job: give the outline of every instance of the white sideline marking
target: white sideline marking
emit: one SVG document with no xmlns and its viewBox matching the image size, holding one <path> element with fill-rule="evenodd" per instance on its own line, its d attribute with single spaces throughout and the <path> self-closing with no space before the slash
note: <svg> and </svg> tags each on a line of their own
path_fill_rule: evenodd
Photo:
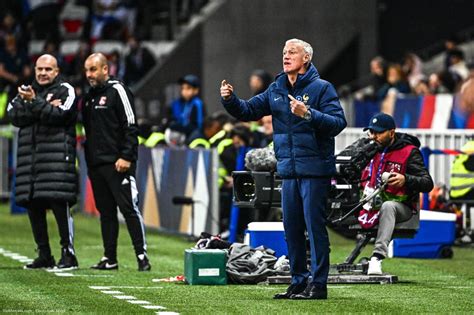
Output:
<svg viewBox="0 0 474 315">
<path fill-rule="evenodd" d="M 105 290 L 101 291 L 102 293 L 109 294 L 123 294 L 123 292 L 119 291 L 114 291 Z"/>
<path fill-rule="evenodd" d="M 165 307 L 156 305 L 144 305 L 140 306 L 146 309 L 166 309 Z"/>
<path fill-rule="evenodd" d="M 33 259 L 29 258 L 26 256 L 16 253 L 0 248 L 0 252 L 3 256 L 8 257 L 14 260 L 16 260 L 23 263 L 29 263 L 34 261 Z M 56 268 L 57 267 L 53 268 L 43 269 L 47 271 L 48 272 L 52 272 L 56 274 L 54 275 L 65 277 L 73 277 L 74 275 L 75 274 L 67 273 L 60 273 L 65 270 L 63 270 Z"/>
<path fill-rule="evenodd" d="M 74 277 L 115 277 L 112 275 L 96 275 L 80 274 L 74 274 Z"/>
<path fill-rule="evenodd" d="M 132 296 L 122 295 L 113 295 L 113 297 L 121 300 L 136 300 L 136 297 Z"/>
<path fill-rule="evenodd" d="M 107 290 L 111 288 L 108 286 L 89 286 L 89 288 L 97 290 Z"/>
<path fill-rule="evenodd" d="M 53 273 L 57 276 L 62 277 L 74 277 L 74 274 L 70 273 L 66 273 L 65 272 L 61 273 Z"/>
<path fill-rule="evenodd" d="M 130 300 L 126 301 L 132 304 L 151 304 L 150 302 L 143 300 Z"/>
<path fill-rule="evenodd" d="M 33 259 L 31 259 L 26 256 L 16 253 L 0 248 L 0 254 L 1 254 L 6 257 L 16 260 L 23 263 L 28 263 L 33 262 Z"/>
<path fill-rule="evenodd" d="M 11 252 L 7 252 L 3 253 L 4 256 L 9 257 L 13 259 L 15 258 L 12 258 L 19 255 L 19 254 Z"/>
<path fill-rule="evenodd" d="M 123 288 L 128 289 L 162 289 L 165 287 L 157 286 L 150 287 L 138 286 L 89 286 L 89 288 L 99 290 L 121 289 Z"/>
<path fill-rule="evenodd" d="M 89 286 L 90 289 L 97 290 L 105 294 L 108 294 L 119 300 L 125 300 L 129 303 L 142 307 L 146 309 L 155 310 L 165 310 L 166 307 L 158 305 L 151 305 L 152 303 L 148 301 L 142 300 L 138 300 L 135 296 L 123 295 L 123 292 L 116 290 L 110 290 L 113 288 L 120 288 L 143 289 L 161 289 L 164 287 L 157 287 L 123 286 Z M 156 312 L 156 314 L 167 314 L 165 315 L 180 314 L 175 312 Z"/>
<path fill-rule="evenodd" d="M 154 314 L 161 315 L 177 315 L 180 313 L 172 312 L 157 312 Z"/>
</svg>

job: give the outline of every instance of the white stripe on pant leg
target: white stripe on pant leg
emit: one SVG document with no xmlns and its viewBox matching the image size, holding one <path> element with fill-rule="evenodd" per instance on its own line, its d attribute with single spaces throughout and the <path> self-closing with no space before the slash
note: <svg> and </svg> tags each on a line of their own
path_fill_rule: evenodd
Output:
<svg viewBox="0 0 474 315">
<path fill-rule="evenodd" d="M 132 176 L 130 176 L 130 182 L 131 192 L 132 202 L 133 208 L 137 214 L 138 215 L 142 231 L 143 243 L 143 247 L 145 254 L 147 250 L 147 246 L 145 234 L 145 230 L 144 221 L 142 215 L 138 206 L 138 191 L 135 178 Z"/>
<path fill-rule="evenodd" d="M 67 219 L 68 224 L 69 242 L 68 248 L 71 254 L 75 255 L 74 246 L 73 244 L 74 240 L 74 224 L 73 219 L 71 215 L 70 210 L 69 204 L 67 201 L 66 205 Z"/>
</svg>

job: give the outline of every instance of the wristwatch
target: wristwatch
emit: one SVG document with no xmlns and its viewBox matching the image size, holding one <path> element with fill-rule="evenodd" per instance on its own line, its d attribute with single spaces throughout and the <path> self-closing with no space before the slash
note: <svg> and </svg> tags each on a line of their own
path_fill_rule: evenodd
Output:
<svg viewBox="0 0 474 315">
<path fill-rule="evenodd" d="M 312 119 L 311 112 L 310 108 L 307 108 L 307 110 L 304 115 L 303 118 L 304 119 L 307 121 L 311 121 Z"/>
</svg>

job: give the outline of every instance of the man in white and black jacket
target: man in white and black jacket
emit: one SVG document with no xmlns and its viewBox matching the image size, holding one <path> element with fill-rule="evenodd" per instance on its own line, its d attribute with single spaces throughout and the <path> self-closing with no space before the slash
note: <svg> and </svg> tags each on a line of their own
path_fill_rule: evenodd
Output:
<svg viewBox="0 0 474 315">
<path fill-rule="evenodd" d="M 117 253 L 117 241 L 119 228 L 117 214 L 117 206 L 124 216 L 137 258 L 139 272 L 152 269 L 147 256 L 144 222 L 138 206 L 138 191 L 136 185 L 135 174 L 138 145 L 138 128 L 136 120 L 133 97 L 129 89 L 121 82 L 109 77 L 106 57 L 100 53 L 94 53 L 85 60 L 85 74 L 91 88 L 85 97 L 85 105 L 83 109 L 83 118 L 86 134 L 85 150 L 89 176 L 91 181 L 95 202 L 100 213 L 102 234 L 104 249 L 104 255 L 98 263 L 90 268 L 102 270 L 118 269 Z"/>
<path fill-rule="evenodd" d="M 46 54 L 39 57 L 35 66 L 35 80 L 31 86 L 22 86 L 18 88 L 18 94 L 8 105 L 7 111 L 13 125 L 19 127 L 17 159 L 15 200 L 17 204 L 27 209 L 35 241 L 37 245 L 39 254 L 35 260 L 24 267 L 27 269 L 50 268 L 55 266 L 55 261 L 51 253 L 47 231 L 46 210 L 52 209 L 58 225 L 62 250 L 58 267 L 64 269 L 73 269 L 78 267 L 73 244 L 73 221 L 70 211 L 70 207 L 75 204 L 77 196 L 77 175 L 75 165 L 76 154 L 75 147 L 76 142 L 75 125 L 77 115 L 76 100 L 74 88 L 59 77 L 59 71 L 56 58 L 51 55 Z"/>
</svg>

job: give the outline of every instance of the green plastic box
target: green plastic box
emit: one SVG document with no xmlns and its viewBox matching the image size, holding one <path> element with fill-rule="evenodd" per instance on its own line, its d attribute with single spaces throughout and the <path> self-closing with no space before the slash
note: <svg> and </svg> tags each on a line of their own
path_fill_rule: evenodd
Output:
<svg viewBox="0 0 474 315">
<path fill-rule="evenodd" d="M 226 250 L 212 249 L 186 249 L 185 254 L 184 273 L 186 282 L 191 285 L 203 284 L 208 285 L 223 285 L 227 284 L 226 266 L 227 258 Z"/>
</svg>

